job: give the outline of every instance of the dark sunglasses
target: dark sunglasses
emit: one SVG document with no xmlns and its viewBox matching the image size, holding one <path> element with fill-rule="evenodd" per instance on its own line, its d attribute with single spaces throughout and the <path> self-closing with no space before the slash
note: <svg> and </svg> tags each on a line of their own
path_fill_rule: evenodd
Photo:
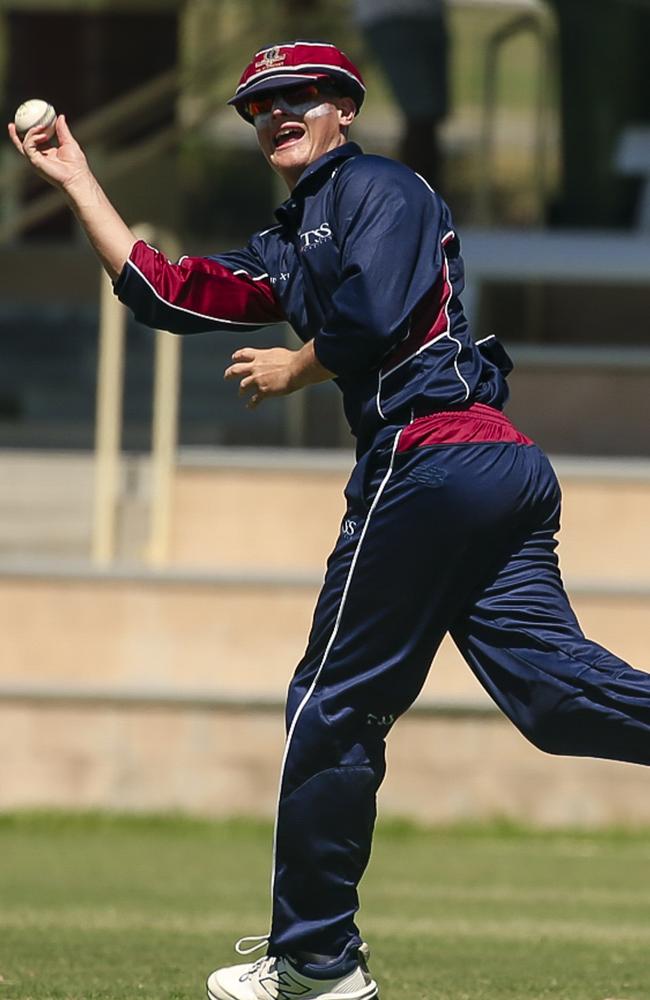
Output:
<svg viewBox="0 0 650 1000">
<path fill-rule="evenodd" d="M 328 88 L 314 84 L 307 85 L 274 91 L 247 100 L 243 105 L 244 112 L 249 115 L 251 119 L 258 115 L 271 112 L 276 97 L 280 94 L 285 105 L 290 108 L 295 108 L 301 104 L 316 99 L 324 94 L 333 94 L 332 88 Z"/>
</svg>

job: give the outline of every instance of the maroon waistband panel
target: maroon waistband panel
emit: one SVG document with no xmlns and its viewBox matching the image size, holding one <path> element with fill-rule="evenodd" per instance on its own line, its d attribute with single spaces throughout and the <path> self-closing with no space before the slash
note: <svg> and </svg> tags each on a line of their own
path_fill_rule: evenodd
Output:
<svg viewBox="0 0 650 1000">
<path fill-rule="evenodd" d="M 421 447 L 442 444 L 481 442 L 508 442 L 529 445 L 535 442 L 519 431 L 502 412 L 484 404 L 474 403 L 464 410 L 444 411 L 417 418 L 402 431 L 397 450 L 402 452 Z"/>
</svg>

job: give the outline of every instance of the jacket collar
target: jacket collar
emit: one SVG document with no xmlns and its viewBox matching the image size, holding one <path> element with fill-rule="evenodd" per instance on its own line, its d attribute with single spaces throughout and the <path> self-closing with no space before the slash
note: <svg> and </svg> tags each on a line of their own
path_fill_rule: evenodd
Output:
<svg viewBox="0 0 650 1000">
<path fill-rule="evenodd" d="M 289 198 L 278 207 L 274 213 L 280 222 L 287 222 L 301 209 L 304 198 L 310 189 L 320 186 L 326 176 L 330 176 L 333 169 L 345 160 L 364 153 L 358 143 L 348 142 L 329 151 L 308 166 L 300 177 Z"/>
</svg>

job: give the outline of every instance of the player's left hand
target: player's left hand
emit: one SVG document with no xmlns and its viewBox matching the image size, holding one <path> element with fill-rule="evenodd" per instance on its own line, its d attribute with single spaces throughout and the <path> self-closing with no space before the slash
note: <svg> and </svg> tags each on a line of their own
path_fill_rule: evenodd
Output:
<svg viewBox="0 0 650 1000">
<path fill-rule="evenodd" d="M 302 386 L 297 380 L 297 358 L 300 352 L 282 348 L 261 349 L 243 348 L 232 354 L 232 363 L 223 374 L 225 379 L 240 379 L 239 395 L 247 399 L 246 407 L 253 410 L 265 399 L 289 394 Z"/>
</svg>

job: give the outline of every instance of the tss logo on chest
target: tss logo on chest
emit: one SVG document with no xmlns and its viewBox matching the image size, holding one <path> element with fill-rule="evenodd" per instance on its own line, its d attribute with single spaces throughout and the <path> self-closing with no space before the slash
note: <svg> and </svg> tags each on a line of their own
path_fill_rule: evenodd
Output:
<svg viewBox="0 0 650 1000">
<path fill-rule="evenodd" d="M 331 228 L 328 222 L 322 222 L 318 228 L 300 233 L 301 251 L 304 252 L 311 249 L 316 246 L 332 239 L 332 233 Z"/>
</svg>

